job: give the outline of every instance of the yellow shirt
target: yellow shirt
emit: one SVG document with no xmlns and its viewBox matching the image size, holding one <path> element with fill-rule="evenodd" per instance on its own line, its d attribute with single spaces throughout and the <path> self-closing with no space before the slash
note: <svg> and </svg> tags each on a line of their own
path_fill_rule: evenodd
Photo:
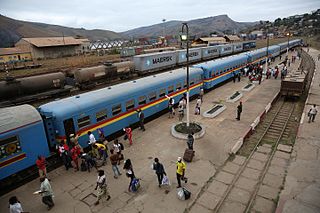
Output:
<svg viewBox="0 0 320 213">
<path fill-rule="evenodd" d="M 102 144 L 96 143 L 94 144 L 96 145 L 98 149 L 106 150 L 106 146 Z"/>
<path fill-rule="evenodd" d="M 185 163 L 181 161 L 182 162 L 176 162 L 177 167 L 177 171 L 176 172 L 181 175 L 183 175 L 184 171 L 186 168 L 186 164 Z"/>
</svg>

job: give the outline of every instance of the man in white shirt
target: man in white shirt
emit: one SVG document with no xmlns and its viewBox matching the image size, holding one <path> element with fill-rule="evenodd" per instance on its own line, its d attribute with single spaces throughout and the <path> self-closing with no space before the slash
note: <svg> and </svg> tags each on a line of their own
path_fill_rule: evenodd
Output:
<svg viewBox="0 0 320 213">
<path fill-rule="evenodd" d="M 89 141 L 89 145 L 92 145 L 96 143 L 96 140 L 92 132 L 90 131 L 88 131 Z"/>
<path fill-rule="evenodd" d="M 314 122 L 315 118 L 316 115 L 318 110 L 317 111 L 317 107 L 315 103 L 311 108 L 308 114 L 309 118 L 309 122 L 308 120 L 309 124 L 311 121 Z"/>
</svg>

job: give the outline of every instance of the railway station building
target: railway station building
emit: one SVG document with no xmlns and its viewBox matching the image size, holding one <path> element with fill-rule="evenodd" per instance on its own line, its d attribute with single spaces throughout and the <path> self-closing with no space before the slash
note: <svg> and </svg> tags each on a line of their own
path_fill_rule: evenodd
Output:
<svg viewBox="0 0 320 213">
<path fill-rule="evenodd" d="M 27 50 L 23 50 L 19 48 L 15 47 L 13 48 L 0 48 L 0 64 L 8 63 L 12 63 L 19 62 L 28 61 L 32 60 L 31 52 Z"/>
<path fill-rule="evenodd" d="M 82 54 L 89 51 L 89 45 L 90 43 L 88 39 L 78 39 L 71 37 L 41 37 L 37 38 L 22 38 L 14 45 L 24 51 L 29 51 L 34 59 L 40 59 L 55 58 L 80 54 Z"/>
<path fill-rule="evenodd" d="M 226 35 L 223 37 L 227 40 L 225 41 L 231 43 L 240 42 L 241 40 L 238 36 L 234 35 Z"/>
</svg>

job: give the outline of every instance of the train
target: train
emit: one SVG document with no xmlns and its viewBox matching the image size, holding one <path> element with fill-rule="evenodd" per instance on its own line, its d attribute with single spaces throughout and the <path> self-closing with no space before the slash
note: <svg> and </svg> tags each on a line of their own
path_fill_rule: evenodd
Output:
<svg viewBox="0 0 320 213">
<path fill-rule="evenodd" d="M 106 63 L 92 67 L 81 68 L 65 73 L 59 72 L 39 75 L 21 78 L 8 78 L 0 82 L 0 101 L 2 101 L 10 99 L 17 103 L 30 101 L 44 97 L 56 97 L 60 94 L 69 94 L 73 86 L 82 90 L 92 89 L 98 84 L 118 79 L 122 80 L 131 78 L 135 74 L 140 75 L 175 67 L 185 65 L 186 61 L 186 50 L 177 50 L 173 47 L 166 47 L 164 48 L 148 49 L 144 51 L 145 55 L 136 55 L 136 51 L 140 48 L 124 48 L 120 55 L 129 55 L 133 52 L 133 61 L 125 61 L 111 64 Z M 195 48 L 190 49 L 190 62 L 194 63 L 219 57 L 249 49 L 255 47 L 255 41 L 247 41 L 240 43 Z M 24 96 L 32 96 L 26 97 L 19 99 Z M 5 101 L 4 105 L 8 104 Z"/>
<path fill-rule="evenodd" d="M 1 151 L 0 168 L 0 180 L 9 179 L 18 172 L 22 171 L 35 164 L 36 156 L 41 155 L 48 157 L 54 152 L 57 144 L 63 140 L 69 141 L 70 134 L 79 135 L 79 144 L 84 147 L 88 146 L 88 139 L 87 132 L 91 131 L 97 139 L 98 135 L 97 130 L 101 128 L 107 136 L 120 132 L 123 128 L 138 123 L 138 118 L 136 110 L 141 109 L 147 118 L 167 109 L 169 96 L 177 103 L 186 91 L 187 86 L 186 77 L 186 68 L 178 68 L 173 70 L 127 82 L 97 90 L 43 104 L 36 109 L 29 105 L 24 105 L 5 108 L 0 108 L 0 147 Z M 233 74 L 241 71 L 241 69 L 249 65 L 266 61 L 266 49 L 258 50 L 238 54 L 193 65 L 190 68 L 189 84 L 191 97 L 200 93 L 201 88 L 212 90 L 216 85 L 229 80 Z M 275 45 L 268 48 L 268 54 L 275 57 L 286 51 L 286 47 L 279 45 Z M 298 39 L 289 42 L 289 49 L 301 44 L 302 40 Z"/>
</svg>

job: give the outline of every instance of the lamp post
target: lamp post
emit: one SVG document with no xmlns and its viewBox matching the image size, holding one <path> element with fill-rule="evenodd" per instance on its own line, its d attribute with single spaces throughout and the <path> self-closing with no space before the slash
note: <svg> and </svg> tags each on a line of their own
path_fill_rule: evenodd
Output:
<svg viewBox="0 0 320 213">
<path fill-rule="evenodd" d="M 183 23 L 180 37 L 181 37 L 181 41 L 186 41 L 187 47 L 186 45 L 187 51 L 186 50 L 187 67 L 187 100 L 186 112 L 187 114 L 187 126 L 188 128 L 190 124 L 189 117 L 189 38 L 188 36 L 189 32 L 189 28 L 187 23 Z"/>
<path fill-rule="evenodd" d="M 269 43 L 269 39 L 268 30 L 266 35 L 267 37 L 267 41 L 266 56 L 265 71 L 266 74 L 268 70 L 268 58 L 269 54 L 268 53 Z"/>
<path fill-rule="evenodd" d="M 286 34 L 288 38 L 287 43 L 287 54 L 286 52 L 287 56 L 288 57 L 289 57 L 288 52 L 289 54 L 289 44 L 290 32 L 289 32 Z"/>
</svg>

